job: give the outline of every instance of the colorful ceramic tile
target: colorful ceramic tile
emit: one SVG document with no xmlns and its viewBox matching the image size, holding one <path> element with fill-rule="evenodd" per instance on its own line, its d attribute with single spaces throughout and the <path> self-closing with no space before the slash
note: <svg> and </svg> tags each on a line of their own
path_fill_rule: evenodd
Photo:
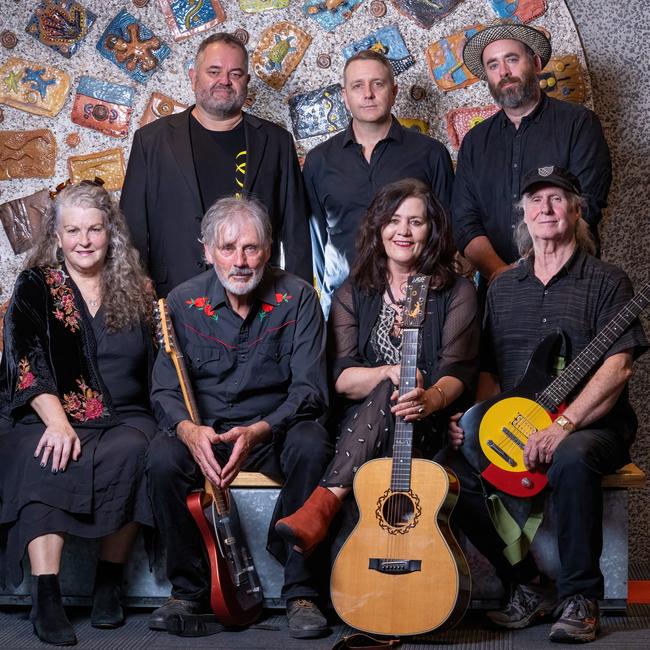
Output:
<svg viewBox="0 0 650 650">
<path fill-rule="evenodd" d="M 140 127 L 163 117 L 181 112 L 187 108 L 188 106 L 179 102 L 168 96 L 157 92 L 153 92 L 150 97 L 140 121 Z"/>
<path fill-rule="evenodd" d="M 305 15 L 315 20 L 324 29 L 331 32 L 350 18 L 363 0 L 305 0 L 303 7 L 303 11 Z"/>
<path fill-rule="evenodd" d="M 174 40 L 178 42 L 185 40 L 195 34 L 203 32 L 213 28 L 226 20 L 226 15 L 219 0 L 158 0 L 159 5 L 173 36 Z"/>
<path fill-rule="evenodd" d="M 251 58 L 253 71 L 263 81 L 276 90 L 282 88 L 303 57 L 305 52 L 311 41 L 311 36 L 294 24 L 287 21 L 281 21 L 268 27 L 262 34 Z"/>
<path fill-rule="evenodd" d="M 393 5 L 402 14 L 413 21 L 421 27 L 428 29 L 455 9 L 462 0 L 437 0 L 435 3 L 430 0 L 392 0 Z"/>
<path fill-rule="evenodd" d="M 37 6 L 26 27 L 26 32 L 32 35 L 43 44 L 58 52 L 67 58 L 71 58 L 86 37 L 96 20 L 97 16 L 75 0 L 42 0 Z"/>
<path fill-rule="evenodd" d="M 259 13 L 272 10 L 286 8 L 289 4 L 289 0 L 239 0 L 239 4 L 242 11 L 249 13 Z"/>
<path fill-rule="evenodd" d="M 447 131 L 450 143 L 454 149 L 458 150 L 466 133 L 472 128 L 484 120 L 496 113 L 499 109 L 495 104 L 475 107 L 463 107 L 451 110 L 446 114 L 447 126 Z"/>
<path fill-rule="evenodd" d="M 559 99 L 576 103 L 584 102 L 586 92 L 582 67 L 576 55 L 566 55 L 552 58 L 539 75 L 540 86 L 548 95 Z"/>
<path fill-rule="evenodd" d="M 21 254 L 30 248 L 35 238 L 40 234 L 43 218 L 51 202 L 48 189 L 43 189 L 33 194 L 0 204 L 0 217 L 8 240 L 15 254 Z"/>
<path fill-rule="evenodd" d="M 68 157 L 68 166 L 69 176 L 72 182 L 76 183 L 82 180 L 93 180 L 98 177 L 104 180 L 104 187 L 109 191 L 120 190 L 124 181 L 125 167 L 123 150 L 119 148 L 113 148 L 85 155 Z"/>
<path fill-rule="evenodd" d="M 135 90 L 128 86 L 112 83 L 88 76 L 81 76 L 72 109 L 72 122 L 101 132 L 112 137 L 123 138 L 127 137 L 132 113 Z"/>
<path fill-rule="evenodd" d="M 171 52 L 169 46 L 129 13 L 123 9 L 112 20 L 100 38 L 96 47 L 103 56 L 113 62 L 136 81 L 143 83 L 150 79 L 162 62 Z"/>
<path fill-rule="evenodd" d="M 309 92 L 293 96 L 289 100 L 289 108 L 295 137 L 299 140 L 319 135 L 331 134 L 345 128 L 350 120 L 343 99 L 341 86 L 337 83 Z"/>
<path fill-rule="evenodd" d="M 401 125 L 408 129 L 414 130 L 423 134 L 428 135 L 429 133 L 429 123 L 424 120 L 419 119 L 415 118 L 408 118 L 398 117 L 397 119 Z"/>
<path fill-rule="evenodd" d="M 409 51 L 396 25 L 390 25 L 381 28 L 369 34 L 365 37 L 343 48 L 342 53 L 346 60 L 358 52 L 365 50 L 374 50 L 384 55 L 389 61 L 395 75 L 398 75 L 406 70 L 415 64 L 415 60 Z"/>
<path fill-rule="evenodd" d="M 62 70 L 45 64 L 16 57 L 10 57 L 0 68 L 0 102 L 33 114 L 54 117 L 60 112 L 67 98 L 70 87 L 70 76 Z"/>
<path fill-rule="evenodd" d="M 546 0 L 490 0 L 493 9 L 498 17 L 508 19 L 514 22 L 527 23 L 543 15 L 547 10 L 548 6 Z"/>
<path fill-rule="evenodd" d="M 440 89 L 446 92 L 447 91 L 465 87 L 477 82 L 478 78 L 473 75 L 463 63 L 462 54 L 466 41 L 477 32 L 483 29 L 483 25 L 477 24 L 462 29 L 446 36 L 429 46 L 426 50 L 426 56 L 430 74 Z"/>
<path fill-rule="evenodd" d="M 27 131 L 0 131 L 0 180 L 10 180 L 18 178 L 49 178 L 54 174 L 56 158 L 56 141 L 53 133 L 47 128 Z"/>
</svg>

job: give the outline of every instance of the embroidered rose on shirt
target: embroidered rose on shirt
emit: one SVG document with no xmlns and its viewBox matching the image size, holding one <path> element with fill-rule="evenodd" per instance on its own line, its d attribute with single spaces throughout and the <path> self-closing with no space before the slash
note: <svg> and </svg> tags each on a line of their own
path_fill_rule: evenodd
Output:
<svg viewBox="0 0 650 650">
<path fill-rule="evenodd" d="M 30 365 L 27 358 L 24 358 L 19 361 L 19 371 L 17 385 L 17 390 L 24 390 L 32 386 L 35 381 L 35 377 L 31 371 Z"/>
<path fill-rule="evenodd" d="M 276 293 L 275 296 L 276 301 L 276 305 L 272 305 L 268 303 L 263 303 L 259 312 L 258 313 L 258 317 L 263 321 L 267 314 L 271 312 L 276 307 L 283 303 L 285 303 L 292 299 L 292 296 L 285 292 L 283 293 Z"/>
<path fill-rule="evenodd" d="M 62 270 L 54 269 L 46 269 L 46 282 L 50 289 L 54 304 L 54 314 L 56 319 L 63 322 L 64 326 L 74 332 L 79 330 L 80 313 L 76 307 L 72 290 L 66 283 L 67 276 Z"/>
<path fill-rule="evenodd" d="M 97 391 L 90 388 L 83 378 L 75 380 L 79 387 L 79 392 L 64 393 L 62 403 L 65 412 L 76 421 L 82 422 L 101 418 L 104 414 L 103 396 Z"/>
<path fill-rule="evenodd" d="M 211 305 L 208 297 L 204 296 L 203 297 L 191 298 L 185 302 L 191 308 L 195 308 L 203 312 L 207 316 L 216 321 L 218 320 L 218 315 L 215 311 L 213 306 Z"/>
</svg>

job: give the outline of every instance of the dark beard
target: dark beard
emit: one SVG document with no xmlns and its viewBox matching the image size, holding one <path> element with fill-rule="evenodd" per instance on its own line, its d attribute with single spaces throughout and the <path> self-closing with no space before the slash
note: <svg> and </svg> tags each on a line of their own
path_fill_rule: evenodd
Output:
<svg viewBox="0 0 650 650">
<path fill-rule="evenodd" d="M 229 99 L 216 100 L 211 96 L 209 92 L 203 92 L 196 96 L 196 103 L 207 113 L 218 119 L 225 119 L 236 116 L 240 113 L 246 98 L 246 93 L 239 95 L 235 93 Z"/>
<path fill-rule="evenodd" d="M 498 106 L 502 108 L 515 109 L 535 101 L 539 96 L 540 91 L 539 86 L 539 82 L 534 70 L 530 69 L 523 74 L 521 78 L 511 77 L 501 79 L 496 86 L 491 83 L 488 84 L 490 93 Z M 518 83 L 507 88 L 502 88 L 501 85 L 518 79 Z"/>
</svg>

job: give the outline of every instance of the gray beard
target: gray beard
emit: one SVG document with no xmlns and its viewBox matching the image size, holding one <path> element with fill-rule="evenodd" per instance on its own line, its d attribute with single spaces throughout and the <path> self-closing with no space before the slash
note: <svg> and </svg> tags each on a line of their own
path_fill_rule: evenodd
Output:
<svg viewBox="0 0 650 650">
<path fill-rule="evenodd" d="M 536 75 L 532 74 L 522 78 L 520 84 L 517 86 L 506 89 L 502 89 L 489 85 L 489 91 L 496 103 L 500 108 L 515 109 L 534 101 L 538 98 L 540 92 L 538 79 Z"/>
<path fill-rule="evenodd" d="M 258 286 L 262 279 L 264 271 L 264 266 L 254 270 L 250 276 L 250 278 L 247 282 L 243 284 L 239 281 L 235 282 L 231 281 L 228 276 L 224 276 L 215 266 L 215 271 L 220 282 L 229 293 L 240 296 L 249 294 Z"/>
</svg>

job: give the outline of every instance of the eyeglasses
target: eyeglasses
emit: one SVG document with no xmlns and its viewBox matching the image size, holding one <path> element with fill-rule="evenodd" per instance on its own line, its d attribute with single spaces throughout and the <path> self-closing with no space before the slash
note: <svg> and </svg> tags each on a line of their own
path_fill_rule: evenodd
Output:
<svg viewBox="0 0 650 650">
<path fill-rule="evenodd" d="M 55 189 L 49 192 L 50 197 L 53 201 L 57 195 L 68 186 L 73 185 L 72 181 L 69 177 L 67 180 L 57 185 Z M 92 185 L 96 186 L 101 187 L 106 183 L 102 178 L 96 176 L 93 180 L 83 180 L 78 183 L 81 185 Z"/>
</svg>

